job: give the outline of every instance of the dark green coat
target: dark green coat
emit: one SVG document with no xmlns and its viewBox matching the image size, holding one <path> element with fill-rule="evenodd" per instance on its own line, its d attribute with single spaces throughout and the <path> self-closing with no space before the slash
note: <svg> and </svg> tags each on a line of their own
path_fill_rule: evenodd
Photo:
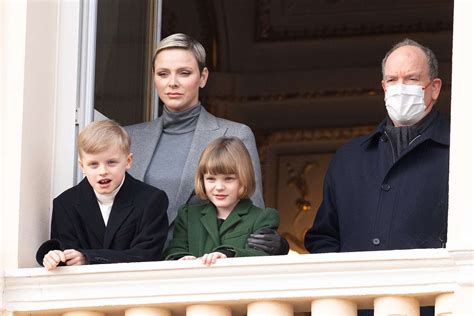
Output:
<svg viewBox="0 0 474 316">
<path fill-rule="evenodd" d="M 192 255 L 198 257 L 216 251 L 223 247 L 232 249 L 235 253 L 235 257 L 256 256 L 261 256 L 268 255 L 264 252 L 256 250 L 247 246 L 247 239 L 249 235 L 258 230 L 266 227 L 277 229 L 279 224 L 279 217 L 278 212 L 274 209 L 269 208 L 263 209 L 254 206 L 250 200 L 241 200 L 219 228 L 217 224 L 216 208 L 212 203 L 208 202 L 190 205 L 184 205 L 179 209 L 174 229 L 173 238 L 165 253 L 166 260 L 175 260 L 187 255 Z"/>
</svg>

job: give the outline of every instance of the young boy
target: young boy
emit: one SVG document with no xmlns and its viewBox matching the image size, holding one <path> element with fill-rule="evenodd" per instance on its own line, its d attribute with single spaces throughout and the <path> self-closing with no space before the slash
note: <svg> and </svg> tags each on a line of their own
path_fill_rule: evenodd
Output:
<svg viewBox="0 0 474 316">
<path fill-rule="evenodd" d="M 59 265 L 74 265 L 127 262 L 160 260 L 168 229 L 167 209 L 168 199 L 165 192 L 135 179 L 127 173 L 131 166 L 133 158 L 130 148 L 130 138 L 123 128 L 113 121 L 105 120 L 92 123 L 79 134 L 78 142 L 79 164 L 85 176 L 79 184 L 67 190 L 53 200 L 53 210 L 51 228 L 51 240 L 45 242 L 37 251 L 36 261 L 50 271 Z"/>
</svg>

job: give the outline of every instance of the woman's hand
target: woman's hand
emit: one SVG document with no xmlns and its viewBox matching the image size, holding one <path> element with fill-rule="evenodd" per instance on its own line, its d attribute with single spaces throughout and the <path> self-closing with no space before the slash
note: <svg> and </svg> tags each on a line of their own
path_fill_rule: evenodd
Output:
<svg viewBox="0 0 474 316">
<path fill-rule="evenodd" d="M 203 264 L 209 266 L 216 263 L 217 259 L 226 258 L 228 257 L 224 254 L 220 252 L 211 252 L 213 253 L 205 254 L 201 257 L 201 259 Z"/>
<path fill-rule="evenodd" d="M 49 271 L 55 269 L 60 262 L 66 262 L 67 259 L 63 251 L 57 250 L 51 250 L 44 256 L 43 261 L 43 266 Z"/>
<path fill-rule="evenodd" d="M 64 253 L 66 260 L 66 265 L 70 266 L 73 265 L 84 265 L 86 264 L 86 260 L 84 255 L 80 252 L 76 250 L 72 249 L 66 249 L 64 252 Z"/>
<path fill-rule="evenodd" d="M 197 259 L 196 257 L 191 255 L 186 255 L 188 256 L 184 256 L 179 259 L 178 260 L 178 261 L 193 260 Z"/>
</svg>

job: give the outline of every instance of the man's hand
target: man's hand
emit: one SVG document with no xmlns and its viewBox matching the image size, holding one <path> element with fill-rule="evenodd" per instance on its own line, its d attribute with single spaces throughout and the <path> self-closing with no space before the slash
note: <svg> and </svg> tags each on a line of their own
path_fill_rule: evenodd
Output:
<svg viewBox="0 0 474 316">
<path fill-rule="evenodd" d="M 51 250 L 44 256 L 43 261 L 43 265 L 48 271 L 52 270 L 56 268 L 60 262 L 66 262 L 67 259 L 63 251 L 57 250 Z"/>
<path fill-rule="evenodd" d="M 285 238 L 284 238 L 276 232 L 276 230 L 269 228 L 263 228 L 251 234 L 247 240 L 247 245 L 252 248 L 262 251 L 270 255 L 283 255 L 288 254 L 289 249 L 289 245 Z"/>
<path fill-rule="evenodd" d="M 177 260 L 180 261 L 193 260 L 197 259 L 196 257 L 191 255 L 186 255 L 188 256 L 184 256 Z"/>
<path fill-rule="evenodd" d="M 201 259 L 203 264 L 209 266 L 216 263 L 217 259 L 223 258 L 227 258 L 228 257 L 224 254 L 220 252 L 211 252 L 213 253 L 205 254 L 201 257 Z"/>
<path fill-rule="evenodd" d="M 66 259 L 66 265 L 70 266 L 73 265 L 84 265 L 86 264 L 86 260 L 84 255 L 80 252 L 76 250 L 72 249 L 67 249 L 63 251 Z"/>
</svg>

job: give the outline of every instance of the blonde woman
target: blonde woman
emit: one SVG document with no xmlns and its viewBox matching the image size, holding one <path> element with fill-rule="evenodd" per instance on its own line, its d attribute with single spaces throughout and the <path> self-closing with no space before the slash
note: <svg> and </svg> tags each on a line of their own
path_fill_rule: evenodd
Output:
<svg viewBox="0 0 474 316">
<path fill-rule="evenodd" d="M 255 205 L 263 207 L 261 176 L 259 160 L 254 136 L 249 126 L 216 117 L 205 110 L 199 100 L 199 91 L 206 85 L 209 73 L 205 65 L 206 55 L 204 48 L 200 43 L 185 34 L 176 33 L 160 41 L 153 57 L 153 72 L 155 87 L 164 106 L 163 114 L 156 120 L 126 127 L 132 139 L 132 150 L 135 154 L 135 161 L 130 173 L 140 180 L 164 190 L 169 198 L 168 218 L 170 225 L 168 239 L 172 237 L 173 226 L 179 207 L 186 203 L 193 203 L 199 200 L 195 195 L 193 181 L 199 158 L 206 145 L 216 138 L 223 136 L 235 136 L 242 140 L 250 155 L 256 179 L 256 189 L 251 198 Z M 274 231 L 267 231 L 252 237 L 251 243 L 270 254 L 286 254 L 288 250 L 288 243 Z"/>
</svg>

